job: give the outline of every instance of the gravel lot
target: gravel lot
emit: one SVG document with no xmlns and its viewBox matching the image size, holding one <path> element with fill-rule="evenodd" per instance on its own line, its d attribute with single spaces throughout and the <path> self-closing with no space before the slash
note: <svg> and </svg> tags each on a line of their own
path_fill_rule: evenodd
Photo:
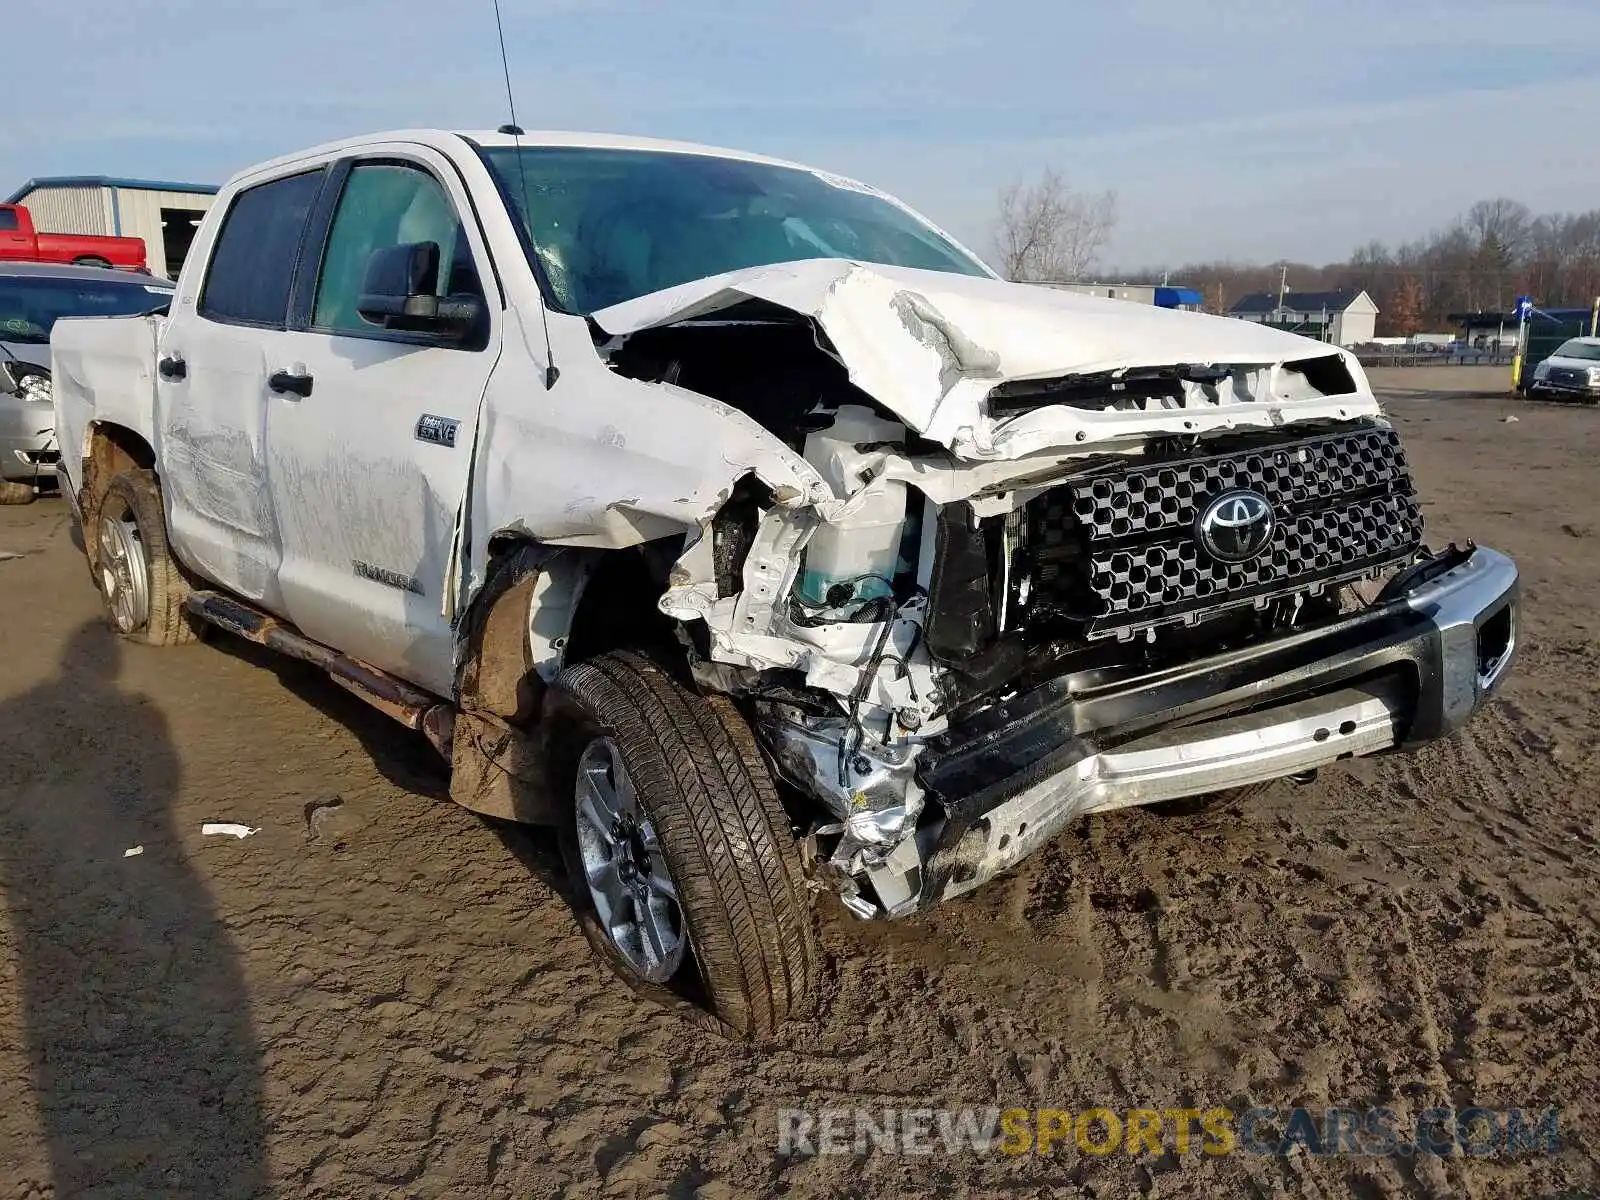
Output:
<svg viewBox="0 0 1600 1200">
<path fill-rule="evenodd" d="M 1468 535 L 1516 554 L 1524 572 L 1527 648 L 1500 701 L 1463 736 L 1415 758 L 1367 764 L 1221 810 L 1186 816 L 1131 812 L 1083 821 L 1013 874 L 928 917 L 891 926 L 856 923 L 827 901 L 817 913 L 829 965 L 822 1011 L 776 1050 L 735 1048 L 641 1005 L 600 971 L 550 882 L 552 857 L 540 839 L 487 824 L 450 805 L 427 752 L 322 678 L 226 642 L 167 651 L 124 646 L 107 635 L 61 500 L 1 512 L 0 599 L 0 1097 L 0 1196 L 605 1196 L 884 1195 L 900 1191 L 1081 1197 L 1356 1196 L 1578 1197 L 1600 1188 L 1600 930 L 1597 598 L 1600 581 L 1600 412 L 1493 398 L 1504 372 L 1465 377 L 1440 368 L 1379 378 L 1412 454 L 1434 543 Z M 1391 1106 L 1404 1116 L 1434 1105 L 1561 1108 L 1562 1149 L 1556 1157 L 1479 1159 L 1085 1155 L 779 1158 L 777 1112 L 796 1107 Z M 200 836 L 213 819 L 260 827 L 249 840 Z"/>
</svg>

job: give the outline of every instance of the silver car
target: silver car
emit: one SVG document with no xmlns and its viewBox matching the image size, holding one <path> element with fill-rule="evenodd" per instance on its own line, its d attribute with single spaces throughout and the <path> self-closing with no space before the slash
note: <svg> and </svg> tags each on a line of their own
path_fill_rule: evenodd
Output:
<svg viewBox="0 0 1600 1200">
<path fill-rule="evenodd" d="M 50 334 L 57 318 L 132 315 L 162 310 L 170 303 L 174 285 L 164 280 L 99 268 L 23 263 L 0 263 L 0 496 L 29 499 L 34 488 L 55 482 L 59 453 L 53 429 Z"/>
</svg>

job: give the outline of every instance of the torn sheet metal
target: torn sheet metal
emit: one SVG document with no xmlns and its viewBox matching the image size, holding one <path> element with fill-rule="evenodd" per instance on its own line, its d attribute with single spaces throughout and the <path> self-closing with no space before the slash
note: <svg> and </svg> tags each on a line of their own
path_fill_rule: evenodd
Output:
<svg viewBox="0 0 1600 1200">
<path fill-rule="evenodd" d="M 464 601 L 482 586 L 490 539 L 516 533 L 546 544 L 601 549 L 625 548 L 677 533 L 693 533 L 723 506 L 739 478 L 753 474 L 770 488 L 779 507 L 832 512 L 839 502 L 817 472 L 798 454 L 739 409 L 672 384 L 639 382 L 612 373 L 597 358 L 588 326 L 582 319 L 551 315 L 550 332 L 555 362 L 568 364 L 550 388 L 539 361 L 527 355 L 506 355 L 490 382 L 478 423 L 466 539 L 470 566 L 463 589 Z M 528 469 L 531 447 L 538 447 L 538 470 Z"/>
<path fill-rule="evenodd" d="M 970 459 L 1014 459 L 1045 450 L 1159 432 L 1196 433 L 1241 425 L 1270 426 L 1292 420 L 1348 417 L 1379 412 L 1359 365 L 1348 353 L 1247 321 L 1160 309 L 994 279 L 825 259 L 740 270 L 660 291 L 595 313 L 593 321 L 614 337 L 706 316 L 754 298 L 814 319 L 857 385 L 918 432 Z M 984 399 L 1001 382 L 1186 363 L 1267 366 L 1336 354 L 1345 359 L 1358 391 L 1339 397 L 1307 396 L 1287 386 L 1275 391 L 1275 371 L 1249 398 L 1144 412 L 1092 411 L 1052 405 L 1008 420 L 991 420 Z"/>
<path fill-rule="evenodd" d="M 63 318 L 52 328 L 51 345 L 55 425 L 67 472 L 75 487 L 82 485 L 82 459 L 88 455 L 91 424 L 96 422 L 123 425 L 153 444 L 154 367 L 158 335 L 166 319 L 159 317 L 98 318 Z"/>
</svg>

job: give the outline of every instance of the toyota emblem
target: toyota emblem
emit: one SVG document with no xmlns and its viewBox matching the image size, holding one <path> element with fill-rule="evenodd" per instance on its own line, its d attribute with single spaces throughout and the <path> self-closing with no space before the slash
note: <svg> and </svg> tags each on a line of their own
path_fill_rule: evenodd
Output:
<svg viewBox="0 0 1600 1200">
<path fill-rule="evenodd" d="M 1250 490 L 1232 490 L 1217 496 L 1201 512 L 1196 522 L 1196 534 L 1201 546 L 1214 559 L 1228 563 L 1241 563 L 1255 558 L 1269 547 L 1275 527 L 1275 519 L 1270 502 L 1263 494 Z"/>
</svg>

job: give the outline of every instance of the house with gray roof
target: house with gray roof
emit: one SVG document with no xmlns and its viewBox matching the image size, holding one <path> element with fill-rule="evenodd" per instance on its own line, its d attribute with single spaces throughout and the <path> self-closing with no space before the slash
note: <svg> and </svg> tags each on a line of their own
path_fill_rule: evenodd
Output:
<svg viewBox="0 0 1600 1200">
<path fill-rule="evenodd" d="M 1316 292 L 1285 292 L 1281 299 L 1277 293 L 1259 292 L 1246 295 L 1232 305 L 1227 314 L 1238 319 L 1279 326 L 1346 347 L 1371 341 L 1375 335 L 1375 324 L 1379 309 L 1365 290 L 1339 290 Z"/>
</svg>

